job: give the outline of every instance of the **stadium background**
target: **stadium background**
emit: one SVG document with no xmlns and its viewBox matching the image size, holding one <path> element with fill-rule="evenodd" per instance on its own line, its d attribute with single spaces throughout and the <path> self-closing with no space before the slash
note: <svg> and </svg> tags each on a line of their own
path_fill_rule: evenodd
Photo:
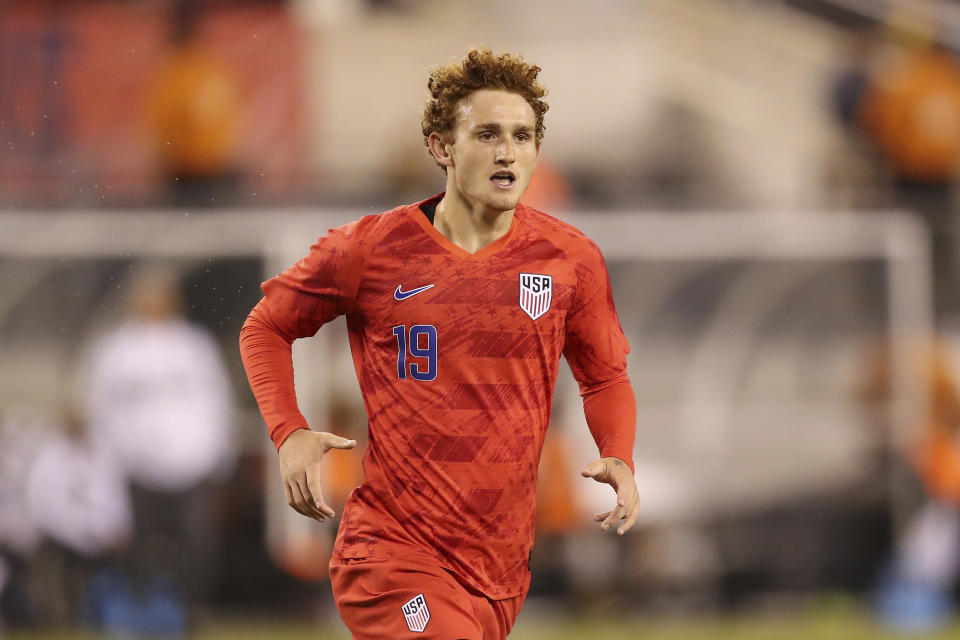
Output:
<svg viewBox="0 0 960 640">
<path fill-rule="evenodd" d="M 272 452 L 245 382 L 235 344 L 245 313 L 258 300 L 257 282 L 291 263 L 328 227 L 437 192 L 444 182 L 425 151 L 418 127 L 428 69 L 477 45 L 518 52 L 541 66 L 551 106 L 538 172 L 525 200 L 587 230 L 607 255 L 622 322 L 633 347 L 629 366 L 638 397 L 637 477 L 644 507 L 638 527 L 621 541 L 589 529 L 589 515 L 610 496 L 576 477 L 593 452 L 570 375 L 563 366 L 542 474 L 533 588 L 514 637 L 679 638 L 877 638 L 911 630 L 951 638 L 958 552 L 960 348 L 955 188 L 960 150 L 960 66 L 955 60 L 960 6 L 949 1 L 795 0 L 607 0 L 599 3 L 432 0 L 321 0 L 238 2 L 8 2 L 0 6 L 0 516 L 0 633 L 16 637 L 99 637 L 102 620 L 80 606 L 92 593 L 69 589 L 75 569 L 29 520 L 29 464 L 63 425 L 84 420 L 84 360 L 92 342 L 122 320 L 134 281 L 144 267 L 175 273 L 186 317 L 216 337 L 232 392 L 235 457 L 217 482 L 217 570 L 195 620 L 198 637 L 346 637 L 330 601 L 325 565 L 334 528 L 312 524 L 284 505 Z M 336 322 L 296 350 L 299 401 L 315 428 L 364 434 L 343 326 Z M 355 460 L 343 454 L 325 468 L 335 501 L 357 482 Z M 941 572 L 914 572 L 910 558 L 933 557 Z M 111 561 L 98 555 L 80 574 L 85 580 Z"/>
</svg>

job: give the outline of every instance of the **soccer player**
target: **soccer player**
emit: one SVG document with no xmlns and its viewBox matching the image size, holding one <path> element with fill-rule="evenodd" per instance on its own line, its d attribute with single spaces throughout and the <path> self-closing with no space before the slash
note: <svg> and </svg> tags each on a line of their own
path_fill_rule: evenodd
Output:
<svg viewBox="0 0 960 640">
<path fill-rule="evenodd" d="M 578 230 L 519 202 L 531 176 L 544 133 L 545 91 L 536 79 L 540 69 L 517 56 L 478 49 L 432 72 L 422 126 L 426 147 L 446 175 L 446 192 L 328 231 L 297 264 L 261 285 L 264 295 L 242 328 L 240 344 L 247 375 L 278 453 L 287 500 L 296 511 L 321 521 L 336 516 L 324 499 L 318 465 L 328 450 L 352 448 L 355 442 L 330 433 L 312 432 L 296 406 L 290 345 L 340 314 L 345 314 L 355 367 L 368 415 L 369 442 L 362 461 L 366 480 L 347 499 L 330 565 L 333 592 L 340 614 L 355 638 L 497 639 L 507 637 L 530 585 L 528 563 L 534 536 L 536 477 L 561 353 L 565 356 L 580 386 L 586 418 L 601 457 L 587 465 L 581 474 L 614 487 L 617 504 L 593 519 L 623 535 L 637 518 L 638 494 L 631 465 L 637 409 L 626 370 L 627 343 L 616 315 L 607 270 L 599 249 Z"/>
</svg>

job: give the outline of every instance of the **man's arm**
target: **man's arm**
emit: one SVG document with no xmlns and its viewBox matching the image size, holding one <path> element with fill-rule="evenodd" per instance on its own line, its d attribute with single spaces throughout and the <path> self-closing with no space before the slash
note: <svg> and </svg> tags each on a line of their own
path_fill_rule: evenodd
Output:
<svg viewBox="0 0 960 640">
<path fill-rule="evenodd" d="M 617 493 L 617 505 L 614 509 L 594 515 L 594 521 L 601 522 L 601 528 L 605 531 L 611 526 L 623 520 L 617 531 L 620 536 L 630 529 L 636 521 L 639 509 L 639 494 L 635 483 L 632 456 L 635 434 L 636 408 L 634 394 L 628 378 L 624 374 L 624 379 L 583 397 L 584 409 L 587 422 L 602 457 L 588 465 L 580 474 L 611 485 Z"/>
<path fill-rule="evenodd" d="M 308 423 L 300 411 L 297 403 L 294 385 L 294 374 L 292 358 L 292 343 L 297 336 L 286 331 L 273 320 L 268 301 L 265 297 L 250 312 L 241 330 L 239 340 L 240 352 L 249 383 L 268 429 L 269 435 L 278 451 L 290 434 L 299 429 L 309 429 Z"/>
<path fill-rule="evenodd" d="M 617 531 L 621 535 L 631 528 L 637 518 L 639 498 L 634 478 L 632 456 L 635 436 L 636 414 L 635 398 L 626 370 L 626 356 L 630 349 L 618 320 L 606 266 L 599 249 L 590 242 L 581 256 L 577 291 L 566 319 L 564 354 L 580 387 L 586 420 L 601 456 L 582 470 L 582 475 L 611 485 L 617 493 L 617 504 L 612 510 L 594 515 L 604 531 L 612 525 L 623 520 Z"/>
<path fill-rule="evenodd" d="M 338 316 L 355 310 L 357 292 L 362 275 L 365 253 L 358 237 L 375 217 L 367 217 L 356 222 L 331 230 L 311 247 L 309 254 L 278 276 L 261 285 L 265 296 L 250 313 L 240 333 L 240 351 L 249 382 L 278 453 L 285 492 L 289 505 L 302 514 L 322 521 L 335 515 L 323 498 L 320 483 L 320 460 L 331 448 L 346 449 L 356 446 L 356 442 L 325 432 L 312 432 L 297 406 L 291 348 L 295 339 L 314 335 L 322 325 Z"/>
<path fill-rule="evenodd" d="M 301 514 L 323 522 L 326 517 L 335 517 L 335 511 L 324 501 L 321 484 L 321 458 L 331 449 L 351 449 L 357 442 L 326 432 L 312 432 L 296 403 L 291 345 L 292 341 L 271 321 L 265 300 L 260 302 L 249 315 L 240 333 L 240 351 L 250 386 L 267 423 L 271 438 L 277 447 L 284 490 L 289 505 Z"/>
</svg>

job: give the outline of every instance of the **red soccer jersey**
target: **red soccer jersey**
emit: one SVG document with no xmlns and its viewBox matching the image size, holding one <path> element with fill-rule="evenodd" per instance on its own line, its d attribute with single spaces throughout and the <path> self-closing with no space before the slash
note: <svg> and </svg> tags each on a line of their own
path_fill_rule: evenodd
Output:
<svg viewBox="0 0 960 640">
<path fill-rule="evenodd" d="M 432 226 L 417 202 L 331 230 L 293 267 L 263 284 L 264 298 L 256 311 L 288 340 L 313 335 L 323 323 L 345 313 L 353 357 L 369 420 L 369 443 L 363 459 L 365 482 L 349 496 L 333 553 L 340 559 L 427 555 L 491 598 L 502 599 L 525 593 L 529 585 L 528 558 L 534 538 L 536 476 L 561 354 L 565 356 L 585 395 L 625 381 L 628 346 L 617 318 L 605 264 L 598 248 L 583 233 L 541 212 L 518 204 L 509 233 L 473 255 L 457 247 Z M 290 388 L 285 399 L 258 397 L 275 444 L 306 423 L 295 407 Z M 632 451 L 600 451 L 630 461 Z"/>
</svg>

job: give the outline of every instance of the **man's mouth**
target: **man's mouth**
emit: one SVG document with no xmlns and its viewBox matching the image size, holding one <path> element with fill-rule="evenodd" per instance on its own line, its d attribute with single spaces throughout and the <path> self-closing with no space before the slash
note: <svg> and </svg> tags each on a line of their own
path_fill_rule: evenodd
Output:
<svg viewBox="0 0 960 640">
<path fill-rule="evenodd" d="M 490 180 L 498 187 L 504 189 L 511 189 L 516 180 L 515 174 L 511 171 L 498 171 L 491 176 Z"/>
</svg>

